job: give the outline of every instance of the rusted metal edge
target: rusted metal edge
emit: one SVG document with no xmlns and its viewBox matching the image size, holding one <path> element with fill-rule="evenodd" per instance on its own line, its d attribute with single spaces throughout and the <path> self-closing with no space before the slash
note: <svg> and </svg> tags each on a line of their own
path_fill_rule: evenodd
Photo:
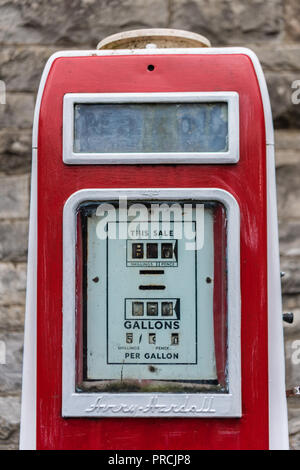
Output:
<svg viewBox="0 0 300 470">
<path fill-rule="evenodd" d="M 300 397 L 300 386 L 297 386 L 293 387 L 293 388 L 286 391 L 286 396 L 288 397 L 295 396 Z"/>
</svg>

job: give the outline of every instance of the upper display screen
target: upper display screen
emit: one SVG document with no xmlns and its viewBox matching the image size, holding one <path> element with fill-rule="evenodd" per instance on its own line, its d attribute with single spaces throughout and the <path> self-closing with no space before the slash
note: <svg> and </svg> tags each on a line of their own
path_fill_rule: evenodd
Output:
<svg viewBox="0 0 300 470">
<path fill-rule="evenodd" d="M 142 153 L 183 152 L 188 153 L 203 152 L 219 153 L 228 151 L 228 102 L 162 103 L 140 103 L 132 104 L 125 103 L 99 104 L 75 104 L 74 143 L 73 152 L 78 153 Z"/>
</svg>

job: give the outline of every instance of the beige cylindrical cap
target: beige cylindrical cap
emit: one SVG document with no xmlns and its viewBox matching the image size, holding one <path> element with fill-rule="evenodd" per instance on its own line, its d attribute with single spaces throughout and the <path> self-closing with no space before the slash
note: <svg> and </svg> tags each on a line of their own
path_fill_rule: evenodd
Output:
<svg viewBox="0 0 300 470">
<path fill-rule="evenodd" d="M 116 49 L 143 49 L 147 47 L 168 48 L 189 48 L 210 47 L 211 45 L 209 40 L 203 36 L 199 34 L 181 30 L 163 28 L 159 29 L 144 29 L 128 31 L 115 34 L 107 37 L 100 41 L 96 49 L 107 49 L 111 50 Z"/>
</svg>

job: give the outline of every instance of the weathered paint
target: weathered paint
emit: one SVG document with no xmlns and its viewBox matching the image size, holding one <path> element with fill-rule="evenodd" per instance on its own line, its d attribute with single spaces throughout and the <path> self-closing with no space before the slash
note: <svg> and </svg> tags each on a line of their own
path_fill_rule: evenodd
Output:
<svg viewBox="0 0 300 470">
<path fill-rule="evenodd" d="M 174 55 L 152 56 L 156 71 L 148 73 L 149 57 L 141 55 L 133 56 L 57 58 L 53 64 L 46 83 L 40 111 L 38 153 L 38 292 L 44 292 L 38 299 L 38 341 L 37 448 L 84 448 L 127 449 L 268 448 L 268 392 L 267 312 L 266 209 L 266 149 L 264 116 L 259 88 L 251 60 L 245 55 Z M 241 278 L 242 300 L 242 366 L 243 416 L 239 419 L 133 419 L 61 419 L 61 362 L 62 254 L 61 250 L 62 234 L 61 220 L 63 204 L 74 191 L 89 187 L 217 187 L 230 191 L 238 201 L 241 211 Z M 239 164 L 226 166 L 192 165 L 116 166 L 88 167 L 78 166 L 68 167 L 62 164 L 62 103 L 64 93 L 186 91 L 213 91 L 217 90 L 238 91 L 240 99 L 240 160 Z"/>
</svg>

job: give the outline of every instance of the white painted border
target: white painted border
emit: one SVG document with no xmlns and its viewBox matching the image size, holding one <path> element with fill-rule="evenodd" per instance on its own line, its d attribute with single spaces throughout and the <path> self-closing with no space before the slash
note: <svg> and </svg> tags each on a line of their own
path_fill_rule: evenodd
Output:
<svg viewBox="0 0 300 470">
<path fill-rule="evenodd" d="M 63 161 L 67 164 L 155 164 L 170 163 L 174 164 L 201 163 L 217 164 L 236 163 L 239 159 L 239 98 L 238 93 L 234 92 L 156 92 L 154 93 L 95 93 L 91 94 L 87 93 L 72 93 L 64 95 L 63 114 Z M 204 103 L 223 102 L 228 104 L 228 151 L 224 152 L 185 152 L 127 153 L 86 153 L 82 152 L 78 153 L 74 153 L 74 120 L 75 104 L 126 103 L 198 103 Z"/>
<path fill-rule="evenodd" d="M 268 355 L 269 377 L 269 435 L 270 449 L 281 450 L 285 450 L 289 449 L 289 438 L 285 375 L 285 362 L 282 309 L 279 245 L 278 228 L 275 163 L 274 150 L 274 145 L 267 145 L 267 223 L 268 245 L 267 257 L 268 259 Z"/>
<path fill-rule="evenodd" d="M 33 148 L 37 149 L 38 141 L 39 117 L 41 102 L 45 86 L 51 67 L 56 59 L 66 57 L 108 56 L 121 55 L 147 55 L 151 56 L 169 54 L 198 54 L 221 55 L 242 54 L 249 58 L 253 65 L 260 88 L 264 111 L 267 150 L 268 222 L 268 271 L 269 303 L 268 307 L 269 327 L 268 331 L 269 357 L 277 357 L 274 361 L 269 361 L 269 449 L 289 449 L 288 433 L 287 406 L 285 391 L 285 373 L 281 299 L 281 291 L 279 267 L 278 226 L 276 203 L 276 189 L 274 151 L 274 134 L 270 101 L 263 71 L 255 53 L 249 49 L 241 47 L 229 47 L 227 48 L 186 48 L 158 49 L 99 51 L 95 50 L 83 51 L 61 51 L 54 54 L 48 59 L 42 75 L 37 96 L 34 117 L 32 143 Z M 31 325 L 25 329 L 25 343 L 30 344 L 30 334 L 31 326 L 35 328 L 36 316 L 36 242 L 35 233 L 37 212 L 36 207 L 37 195 L 36 191 L 37 177 L 36 171 L 33 175 L 31 191 L 31 206 L 29 246 L 30 257 L 29 261 L 34 275 L 28 277 L 27 286 L 26 324 Z M 22 420 L 20 442 L 20 448 L 36 449 L 35 432 L 36 422 L 35 417 L 36 397 L 32 395 L 31 389 L 23 385 L 22 394 L 22 410 L 29 409 L 28 413 L 22 413 Z M 25 351 L 23 362 L 23 370 L 30 371 L 34 381 L 36 376 L 36 351 L 35 346 Z M 33 150 L 32 161 L 35 169 L 37 156 L 35 151 Z M 279 387 L 272 387 L 279 382 Z M 36 336 L 34 340 L 36 344 Z"/>
<path fill-rule="evenodd" d="M 29 225 L 28 248 L 27 279 L 25 322 L 23 358 L 22 385 L 22 393 L 20 431 L 20 449 L 25 450 L 35 449 L 36 445 L 36 387 L 37 383 L 36 378 L 36 347 L 37 343 L 36 318 L 37 273 L 37 181 L 37 150 L 33 149 L 32 155 L 30 213 Z"/>
<path fill-rule="evenodd" d="M 124 417 L 128 415 L 138 417 L 241 417 L 241 411 L 240 316 L 240 218 L 238 205 L 234 197 L 226 191 L 219 189 L 187 189 L 176 188 L 172 189 L 83 189 L 71 195 L 65 204 L 63 215 L 63 396 L 62 413 L 64 417 Z M 79 204 L 86 201 L 99 201 L 114 200 L 118 201 L 120 197 L 125 197 L 129 200 L 147 200 L 155 202 L 155 200 L 181 201 L 187 199 L 197 201 L 218 201 L 224 205 L 227 213 L 227 256 L 228 320 L 228 373 L 229 393 L 225 394 L 204 393 L 183 394 L 159 393 L 152 394 L 148 393 L 75 393 L 76 364 L 75 349 L 76 281 L 76 249 L 77 213 Z M 166 408 L 172 408 L 169 412 L 158 409 L 149 409 L 149 404 L 156 400 Z M 98 400 L 104 401 L 108 408 L 106 411 L 97 409 L 88 412 Z M 198 413 L 192 412 L 188 413 L 182 406 L 186 399 L 189 407 L 193 406 L 201 409 Z M 204 399 L 206 405 L 209 401 L 216 412 L 207 411 L 207 406 L 202 410 L 201 405 Z M 131 413 L 123 410 L 125 409 L 135 410 Z"/>
</svg>

